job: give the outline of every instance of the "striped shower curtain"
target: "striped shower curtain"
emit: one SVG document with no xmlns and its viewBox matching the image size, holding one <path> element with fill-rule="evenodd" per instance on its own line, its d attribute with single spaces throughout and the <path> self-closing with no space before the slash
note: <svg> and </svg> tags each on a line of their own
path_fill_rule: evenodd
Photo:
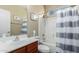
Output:
<svg viewBox="0 0 79 59">
<path fill-rule="evenodd" d="M 56 12 L 57 16 L 56 29 L 57 27 L 56 34 L 57 41 L 56 44 L 56 52 L 61 53 L 74 53 L 79 52 L 79 13 L 78 8 L 79 10 L 78 6 L 74 6 L 76 7 L 70 7 L 65 9 L 59 10 Z"/>
</svg>

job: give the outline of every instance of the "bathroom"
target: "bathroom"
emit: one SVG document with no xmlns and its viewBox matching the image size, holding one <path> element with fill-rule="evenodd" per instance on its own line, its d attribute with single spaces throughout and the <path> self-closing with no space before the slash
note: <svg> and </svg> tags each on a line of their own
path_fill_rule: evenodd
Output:
<svg viewBox="0 0 79 59">
<path fill-rule="evenodd" d="M 70 35 L 69 39 L 73 38 L 71 37 L 73 30 L 74 32 L 78 32 L 78 31 L 74 31 L 76 30 L 78 30 L 78 28 L 75 28 L 76 29 L 74 30 L 74 28 L 69 28 L 70 27 L 66 28 L 64 26 L 64 30 L 63 31 L 62 26 L 61 28 L 57 27 L 57 26 L 57 22 L 59 24 L 58 26 L 60 26 L 60 24 L 59 23 L 63 22 L 64 24 L 65 20 L 63 21 L 60 20 L 64 19 L 68 19 L 67 21 L 67 22 L 72 20 L 70 20 L 71 18 L 74 19 L 79 17 L 77 16 L 73 16 L 75 17 L 74 18 L 71 17 L 72 15 L 68 18 L 69 16 L 65 18 L 65 17 L 61 16 L 63 12 L 63 15 L 67 14 L 66 16 L 68 15 L 68 12 L 72 9 L 70 14 L 75 13 L 73 12 L 72 11 L 76 10 L 78 10 L 79 6 L 73 5 L 0 5 L 0 32 L 0 53 L 65 53 L 69 52 L 71 53 L 70 49 L 71 50 L 74 50 L 71 52 L 79 52 L 79 51 L 77 51 L 78 46 L 77 48 L 74 47 L 73 49 L 70 45 L 69 48 L 70 48 L 69 51 L 66 51 L 64 52 L 65 47 L 64 50 L 63 48 L 59 46 L 61 48 L 58 48 L 59 50 L 58 52 L 57 49 L 57 44 L 61 43 L 61 42 L 56 39 L 59 39 L 62 41 L 64 41 L 59 38 L 61 37 L 59 37 L 57 38 L 56 35 L 59 34 L 57 35 L 62 34 L 57 32 L 63 32 L 61 31 L 65 32 L 65 30 L 70 30 L 72 31 L 67 31 L 67 32 L 71 32 L 67 35 L 67 34 L 66 32 L 66 37 L 67 36 Z M 74 37 L 74 39 L 78 39 L 78 36 L 73 35 Z M 74 41 L 72 45 L 76 45 L 75 42 L 77 41 Z M 63 38 L 61 39 L 65 39 L 68 40 L 66 39 L 68 38 Z M 68 41 L 68 45 L 70 42 L 71 41 Z M 75 11 L 76 15 L 77 15 L 78 11 L 77 14 L 76 11 Z M 69 25 L 71 26 L 70 22 Z M 63 49 L 63 50 L 62 52 L 61 49 Z M 75 20 L 71 21 L 73 22 Z M 65 13 L 66 11 L 67 13 Z M 66 40 L 66 44 L 67 42 Z M 68 10 L 65 10 L 66 9 Z M 63 18 L 60 18 L 61 17 Z M 63 43 L 64 44 L 65 42 Z M 77 43 L 78 45 L 78 42 Z"/>
<path fill-rule="evenodd" d="M 1 17 L 0 23 L 1 21 L 0 25 L 0 29 L 1 27 L 0 32 L 0 45 L 1 43 L 0 48 L 1 48 L 0 51 L 2 53 L 43 53 L 40 48 L 44 48 L 45 49 L 44 52 L 50 53 L 54 52 L 51 50 L 53 49 L 52 44 L 52 38 L 50 42 L 50 40 L 46 40 L 45 37 L 45 31 L 46 21 L 47 19 L 45 15 L 44 17 L 45 13 L 46 15 L 47 9 L 45 9 L 46 6 L 46 8 L 51 9 L 47 7 L 50 7 L 49 6 L 39 5 L 0 5 L 0 19 Z M 47 25 L 49 27 L 52 23 L 49 21 L 51 24 Z M 51 18 L 47 18 L 49 19 L 51 20 Z M 53 20 L 52 22 L 54 22 Z M 46 31 L 48 31 L 47 29 Z"/>
</svg>

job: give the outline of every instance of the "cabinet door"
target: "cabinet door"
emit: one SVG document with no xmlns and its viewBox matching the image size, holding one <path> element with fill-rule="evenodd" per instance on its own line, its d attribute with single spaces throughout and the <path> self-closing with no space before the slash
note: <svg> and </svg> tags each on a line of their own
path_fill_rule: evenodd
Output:
<svg viewBox="0 0 79 59">
<path fill-rule="evenodd" d="M 38 53 L 38 48 L 34 48 L 31 52 L 32 53 Z"/>
<path fill-rule="evenodd" d="M 38 42 L 33 42 L 35 43 L 32 43 L 26 46 L 26 52 L 28 53 L 37 52 L 38 50 Z"/>
</svg>

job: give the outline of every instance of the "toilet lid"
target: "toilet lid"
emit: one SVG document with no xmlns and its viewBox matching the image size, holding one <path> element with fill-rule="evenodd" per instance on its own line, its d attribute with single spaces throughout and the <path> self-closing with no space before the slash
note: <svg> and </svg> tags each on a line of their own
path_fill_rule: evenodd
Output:
<svg viewBox="0 0 79 59">
<path fill-rule="evenodd" d="M 49 47 L 45 45 L 39 45 L 38 48 L 40 50 L 45 50 L 49 51 Z"/>
</svg>

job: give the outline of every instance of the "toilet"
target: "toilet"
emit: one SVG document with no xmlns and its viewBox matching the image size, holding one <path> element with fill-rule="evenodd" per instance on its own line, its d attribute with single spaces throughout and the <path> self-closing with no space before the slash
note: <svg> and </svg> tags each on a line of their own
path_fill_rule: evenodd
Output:
<svg viewBox="0 0 79 59">
<path fill-rule="evenodd" d="M 39 52 L 44 53 L 49 53 L 49 49 L 50 50 L 48 46 L 43 44 L 39 44 L 38 47 Z"/>
</svg>

